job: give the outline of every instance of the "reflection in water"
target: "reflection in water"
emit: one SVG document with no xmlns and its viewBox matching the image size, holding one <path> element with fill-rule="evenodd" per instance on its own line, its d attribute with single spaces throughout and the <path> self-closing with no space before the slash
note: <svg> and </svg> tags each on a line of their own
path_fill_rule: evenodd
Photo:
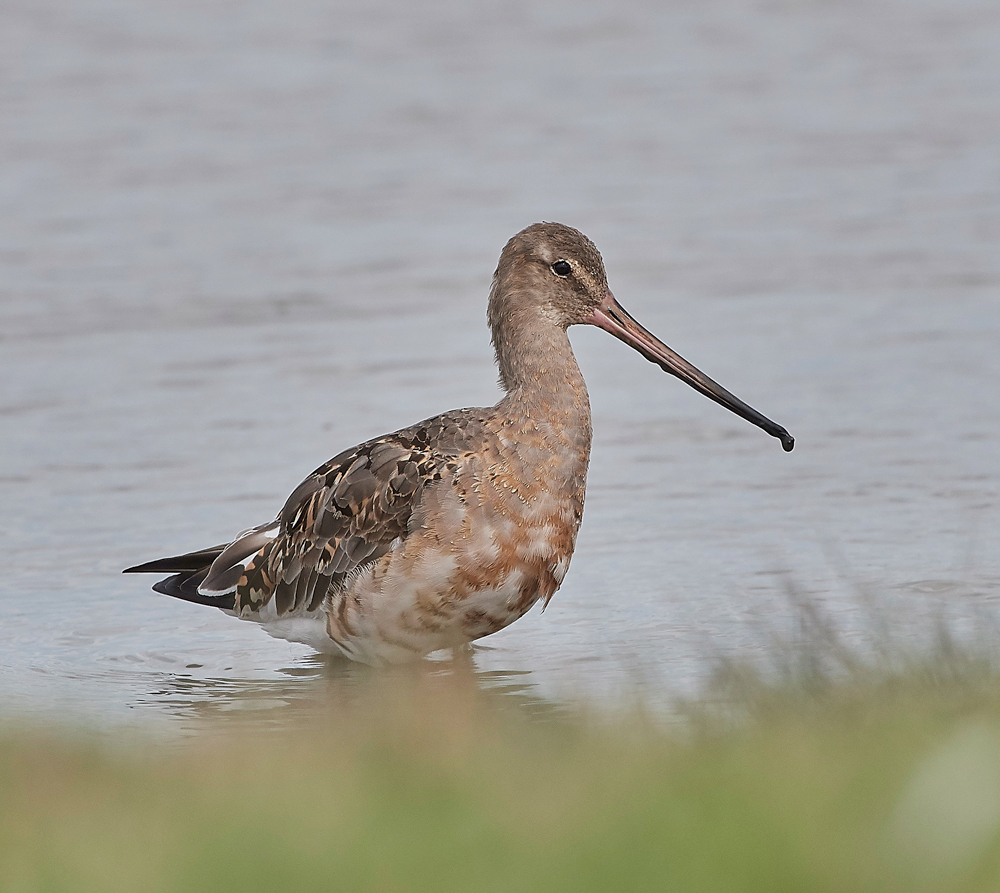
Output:
<svg viewBox="0 0 1000 893">
<path fill-rule="evenodd" d="M 302 723 L 347 716 L 393 693 L 397 697 L 417 688 L 436 696 L 474 698 L 513 706 L 531 717 L 549 717 L 559 714 L 565 708 L 536 695 L 528 672 L 501 672 L 477 668 L 475 653 L 462 652 L 458 656 L 427 660 L 413 665 L 379 670 L 319 653 L 301 660 L 293 666 L 275 671 L 286 679 L 194 678 L 175 673 L 151 683 L 148 693 L 134 699 L 137 707 L 151 708 L 174 719 L 173 728 L 189 732 L 201 730 L 209 720 L 224 719 L 226 724 L 249 722 L 255 727 L 282 729 Z"/>
</svg>

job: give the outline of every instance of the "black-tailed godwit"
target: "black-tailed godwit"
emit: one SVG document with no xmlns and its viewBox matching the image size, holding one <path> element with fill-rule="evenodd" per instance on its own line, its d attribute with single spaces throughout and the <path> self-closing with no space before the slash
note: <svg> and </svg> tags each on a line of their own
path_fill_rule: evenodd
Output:
<svg viewBox="0 0 1000 893">
<path fill-rule="evenodd" d="M 504 397 L 493 407 L 451 411 L 344 451 L 317 469 L 296 488 L 274 520 L 242 532 L 230 543 L 129 568 L 125 573 L 173 573 L 152 588 L 167 595 L 217 608 L 262 625 L 272 634 L 374 665 L 410 660 L 444 648 L 457 647 L 504 628 L 541 600 L 547 604 L 568 570 L 582 516 L 592 435 L 589 395 L 566 333 L 571 324 L 600 326 L 693 388 L 779 439 L 786 451 L 795 443 L 787 431 L 730 394 L 649 333 L 620 306 L 609 289 L 602 259 L 595 245 L 579 231 L 556 223 L 539 223 L 516 234 L 502 250 L 489 297 L 488 316 Z"/>
</svg>

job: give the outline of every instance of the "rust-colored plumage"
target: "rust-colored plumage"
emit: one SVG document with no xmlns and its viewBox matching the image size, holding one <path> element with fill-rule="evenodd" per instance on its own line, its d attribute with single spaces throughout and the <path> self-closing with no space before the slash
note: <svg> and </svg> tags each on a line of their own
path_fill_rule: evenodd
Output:
<svg viewBox="0 0 1000 893">
<path fill-rule="evenodd" d="M 620 307 L 609 290 L 600 253 L 581 232 L 556 223 L 529 226 L 510 240 L 501 255 L 490 294 L 488 318 L 505 396 L 496 406 L 452 411 L 347 450 L 314 471 L 290 496 L 274 521 L 243 532 L 229 544 L 131 568 L 127 572 L 173 572 L 153 588 L 171 596 L 217 607 L 262 624 L 271 634 L 300 641 L 370 664 L 395 663 L 461 645 L 501 629 L 556 592 L 567 571 L 581 521 L 591 441 L 589 397 L 565 330 L 573 324 L 594 324 L 608 330 L 672 374 L 792 446 L 788 433 L 728 393 L 652 336 Z"/>
</svg>

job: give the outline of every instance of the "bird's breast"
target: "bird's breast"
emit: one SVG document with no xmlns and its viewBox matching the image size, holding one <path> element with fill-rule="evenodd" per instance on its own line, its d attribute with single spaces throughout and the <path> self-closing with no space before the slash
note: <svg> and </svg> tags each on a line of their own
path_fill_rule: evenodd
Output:
<svg viewBox="0 0 1000 893">
<path fill-rule="evenodd" d="M 353 657 L 375 663 L 391 662 L 468 642 L 502 629 L 523 615 L 540 599 L 547 603 L 561 583 L 569 567 L 582 514 L 587 459 L 573 466 L 543 447 L 529 445 L 511 454 L 498 439 L 490 442 L 486 448 L 460 458 L 455 473 L 428 487 L 411 519 L 411 530 L 402 544 L 358 576 L 328 603 L 328 635 Z"/>
</svg>

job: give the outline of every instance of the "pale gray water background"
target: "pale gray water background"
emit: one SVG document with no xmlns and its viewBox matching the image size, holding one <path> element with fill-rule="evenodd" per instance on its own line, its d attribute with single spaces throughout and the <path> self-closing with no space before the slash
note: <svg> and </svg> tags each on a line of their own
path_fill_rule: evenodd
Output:
<svg viewBox="0 0 1000 893">
<path fill-rule="evenodd" d="M 0 648 L 0 712 L 42 720 L 68 717 L 94 725 L 182 726 L 192 716 L 240 705 L 308 705 L 325 686 L 349 684 L 359 671 L 328 667 L 307 648 L 270 639 L 255 626 L 151 593 L 148 578 L 119 576 L 124 565 L 218 542 L 273 515 L 303 476 L 341 448 L 447 409 L 497 399 L 484 313 L 490 275 L 506 238 L 539 218 L 572 223 L 598 242 L 620 302 L 674 348 L 797 437 L 793 454 L 595 329 L 571 333 L 591 389 L 596 433 L 585 520 L 570 575 L 552 603 L 484 642 L 474 659 L 485 685 L 519 686 L 537 697 L 616 703 L 697 690 L 716 654 L 750 655 L 764 647 L 761 631 L 795 627 L 787 580 L 857 640 L 871 624 L 858 590 L 874 592 L 894 634 L 919 639 L 936 616 L 968 631 L 991 616 L 1000 592 L 1000 4 L 989 2 L 532 2 L 148 2 L 7 0 L 0 9 Z"/>
</svg>

